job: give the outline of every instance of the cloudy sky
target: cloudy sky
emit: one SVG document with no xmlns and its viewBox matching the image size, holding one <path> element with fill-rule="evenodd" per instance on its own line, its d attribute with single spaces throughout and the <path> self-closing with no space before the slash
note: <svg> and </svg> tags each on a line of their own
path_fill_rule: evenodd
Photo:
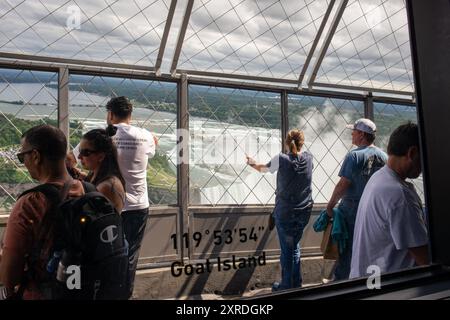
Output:
<svg viewBox="0 0 450 320">
<path fill-rule="evenodd" d="M 154 66 L 171 0 L 0 0 L 0 51 L 12 52 Z M 297 80 L 327 7 L 329 0 L 195 0 L 193 10 L 178 65 L 180 69 L 197 70 L 280 78 Z M 323 62 L 316 81 L 337 84 L 412 91 L 412 76 L 406 12 L 403 0 L 350 0 Z M 162 67 L 164 73 L 168 73 L 187 0 L 179 0 L 170 33 Z"/>
</svg>

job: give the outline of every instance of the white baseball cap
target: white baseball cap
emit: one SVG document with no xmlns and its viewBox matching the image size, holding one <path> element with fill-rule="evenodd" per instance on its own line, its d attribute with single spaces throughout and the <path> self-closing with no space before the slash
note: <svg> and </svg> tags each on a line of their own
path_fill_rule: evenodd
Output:
<svg viewBox="0 0 450 320">
<path fill-rule="evenodd" d="M 358 119 L 353 125 L 347 125 L 346 128 L 354 130 L 357 130 L 371 134 L 374 134 L 376 131 L 376 126 L 374 122 L 373 123 L 370 119 L 364 118 L 360 118 L 362 119 Z"/>
</svg>

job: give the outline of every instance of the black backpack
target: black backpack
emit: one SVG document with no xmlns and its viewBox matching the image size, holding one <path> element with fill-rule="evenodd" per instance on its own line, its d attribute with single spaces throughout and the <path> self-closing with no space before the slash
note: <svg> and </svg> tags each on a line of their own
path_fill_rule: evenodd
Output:
<svg viewBox="0 0 450 320">
<path fill-rule="evenodd" d="M 20 196 L 30 192 L 42 192 L 52 205 L 42 221 L 41 234 L 34 245 L 28 260 L 29 270 L 27 278 L 34 278 L 33 267 L 47 258 L 45 276 L 40 275 L 39 279 L 46 279 L 39 284 L 46 299 L 105 300 L 127 299 L 129 290 L 128 277 L 128 244 L 125 239 L 121 216 L 116 212 L 112 203 L 91 184 L 83 182 L 85 194 L 77 198 L 61 199 L 67 189 L 62 191 L 56 186 L 52 184 L 44 184 L 27 191 Z M 53 234 L 51 250 L 44 250 L 47 234 Z"/>
<path fill-rule="evenodd" d="M 367 182 L 374 173 L 380 169 L 386 164 L 384 159 L 378 155 L 376 154 L 372 154 L 374 155 L 369 156 L 367 160 L 365 161 L 362 172 L 362 175 L 366 182 L 367 184 Z"/>
</svg>

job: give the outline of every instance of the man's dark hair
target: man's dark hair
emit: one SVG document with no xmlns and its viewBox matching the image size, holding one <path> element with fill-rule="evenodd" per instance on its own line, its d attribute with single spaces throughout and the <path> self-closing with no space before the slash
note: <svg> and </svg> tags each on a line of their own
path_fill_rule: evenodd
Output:
<svg viewBox="0 0 450 320">
<path fill-rule="evenodd" d="M 33 148 L 39 151 L 42 157 L 52 161 L 58 161 L 66 159 L 67 149 L 67 140 L 63 132 L 59 129 L 55 127 L 48 125 L 39 125 L 34 127 L 33 127 L 23 133 L 22 138 Z"/>
<path fill-rule="evenodd" d="M 419 148 L 419 137 L 418 126 L 412 122 L 408 122 L 408 123 L 401 125 L 394 130 L 390 137 L 388 145 L 387 150 L 388 155 L 402 156 L 406 155 L 410 147 L 415 146 Z"/>
<path fill-rule="evenodd" d="M 366 141 L 370 144 L 372 144 L 375 140 L 376 136 L 375 134 L 371 134 L 369 133 L 363 132 L 364 137 Z"/>
<path fill-rule="evenodd" d="M 119 96 L 121 97 L 116 97 L 109 100 L 106 106 L 107 111 L 111 111 L 115 116 L 121 119 L 122 119 L 126 118 L 130 116 L 132 112 L 132 105 L 128 98 L 124 96 Z"/>
</svg>

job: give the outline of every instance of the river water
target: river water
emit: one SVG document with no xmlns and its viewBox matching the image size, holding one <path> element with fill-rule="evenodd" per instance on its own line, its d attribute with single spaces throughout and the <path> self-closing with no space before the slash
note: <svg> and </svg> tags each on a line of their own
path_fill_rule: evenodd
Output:
<svg viewBox="0 0 450 320">
<path fill-rule="evenodd" d="M 276 184 L 276 175 L 268 173 L 262 174 L 246 166 L 244 157 L 248 154 L 261 163 L 265 163 L 280 152 L 281 141 L 280 130 L 269 130 L 265 128 L 244 126 L 195 117 L 190 117 L 189 124 L 189 159 L 191 198 L 192 204 L 269 204 L 274 202 L 274 192 Z M 335 108 L 331 106 L 323 105 L 322 116 L 309 117 L 306 127 L 303 119 L 289 119 L 299 127 L 304 128 L 306 140 L 305 146 L 315 157 L 315 166 L 313 174 L 313 194 L 316 203 L 326 202 L 330 196 L 338 179 L 337 175 L 341 162 L 351 145 L 350 134 L 338 128 L 345 128 L 345 122 L 341 117 L 334 119 L 337 126 L 330 131 L 316 129 L 324 127 Z M 11 114 L 23 119 L 35 120 L 44 117 L 57 118 L 57 90 L 38 83 L 16 83 L 12 84 L 0 83 L 0 100 L 9 102 L 22 100 L 28 103 L 23 105 L 0 102 L 0 113 Z M 159 140 L 159 151 L 167 155 L 173 163 L 172 170 L 176 173 L 177 154 L 176 115 L 147 108 L 135 107 L 133 113 L 134 124 L 144 127 L 156 134 Z M 105 127 L 106 110 L 98 105 L 105 105 L 109 97 L 78 91 L 70 90 L 69 95 L 69 111 L 71 120 L 80 120 L 83 124 L 83 133 L 94 128 Z M 417 185 L 422 189 L 421 180 Z"/>
<path fill-rule="evenodd" d="M 269 130 L 262 128 L 252 128 L 195 117 L 190 117 L 190 184 L 196 195 L 194 201 L 199 204 L 203 203 L 210 204 L 265 204 L 274 202 L 274 191 L 276 183 L 275 176 L 270 174 L 262 176 L 245 165 L 245 156 L 250 150 L 253 156 L 259 155 L 259 161 L 267 161 L 280 151 L 280 138 L 278 130 Z M 0 101 L 25 101 L 26 105 L 15 104 L 4 102 L 0 102 L 0 112 L 24 119 L 35 120 L 45 117 L 57 119 L 57 90 L 38 83 L 15 83 L 11 85 L 0 83 Z M 177 163 L 176 132 L 176 114 L 156 111 L 152 109 L 135 107 L 133 111 L 133 124 L 144 127 L 155 133 L 159 140 L 158 149 L 170 158 L 173 164 Z M 69 109 L 70 119 L 82 121 L 84 133 L 94 128 L 105 127 L 106 123 L 106 110 L 98 105 L 105 105 L 109 97 L 77 91 L 69 91 Z M 239 145 L 247 144 L 247 150 Z M 176 172 L 175 165 L 171 168 Z"/>
</svg>

